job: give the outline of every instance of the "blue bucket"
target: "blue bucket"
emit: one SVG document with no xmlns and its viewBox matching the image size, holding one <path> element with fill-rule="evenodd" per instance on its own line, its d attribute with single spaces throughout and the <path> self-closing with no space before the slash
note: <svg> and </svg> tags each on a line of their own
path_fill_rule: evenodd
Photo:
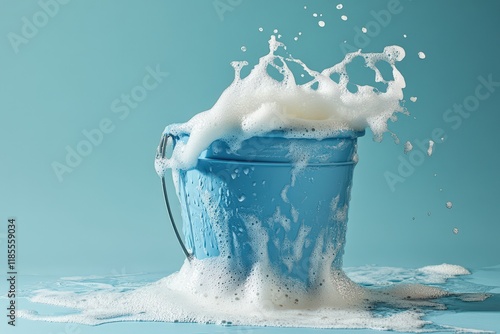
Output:
<svg viewBox="0 0 500 334">
<path fill-rule="evenodd" d="M 336 137 L 326 139 L 286 138 L 283 132 L 273 132 L 266 135 L 247 139 L 236 149 L 222 140 L 215 141 L 199 155 L 195 168 L 173 172 L 177 195 L 181 205 L 184 239 L 183 243 L 174 223 L 174 229 L 185 253 L 190 258 L 204 259 L 214 257 L 223 257 L 234 271 L 242 275 L 248 275 L 255 263 L 264 263 L 274 270 L 277 275 L 299 281 L 308 286 L 315 285 L 316 272 L 325 258 L 329 258 L 333 269 L 341 269 L 345 242 L 347 215 L 353 172 L 357 159 L 357 137 L 364 136 L 364 131 L 341 131 Z M 166 143 L 170 137 L 174 146 L 179 142 L 188 142 L 189 134 L 171 135 L 169 125 L 163 134 L 157 159 L 164 158 Z M 163 175 L 162 180 L 168 211 L 172 218 Z"/>
</svg>

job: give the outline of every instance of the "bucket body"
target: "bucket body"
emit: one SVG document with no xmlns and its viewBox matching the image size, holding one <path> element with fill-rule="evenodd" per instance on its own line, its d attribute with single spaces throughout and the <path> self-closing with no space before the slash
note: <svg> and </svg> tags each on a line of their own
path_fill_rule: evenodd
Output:
<svg viewBox="0 0 500 334">
<path fill-rule="evenodd" d="M 222 140 L 215 141 L 199 157 L 195 168 L 188 170 L 180 170 L 173 173 L 180 202 L 186 249 L 197 258 L 223 257 L 230 267 L 246 276 L 257 262 L 272 268 L 277 275 L 284 276 L 311 285 L 324 262 L 329 260 L 333 269 L 341 268 L 346 234 L 347 212 L 352 182 L 353 170 L 357 160 L 357 138 L 365 132 L 346 131 L 339 133 L 338 137 L 322 139 L 286 138 L 278 132 L 265 137 L 253 137 L 242 142 L 238 148 L 232 148 Z M 188 141 L 189 135 L 174 136 L 174 141 Z"/>
</svg>

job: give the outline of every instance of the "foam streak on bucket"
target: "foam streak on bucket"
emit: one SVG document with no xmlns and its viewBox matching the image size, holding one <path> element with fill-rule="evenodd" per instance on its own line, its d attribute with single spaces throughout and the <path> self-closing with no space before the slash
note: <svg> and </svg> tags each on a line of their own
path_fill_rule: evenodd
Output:
<svg viewBox="0 0 500 334">
<path fill-rule="evenodd" d="M 253 137 L 242 142 L 238 150 L 233 151 L 225 141 L 216 141 L 200 155 L 195 168 L 177 171 L 174 175 L 181 207 L 186 247 L 198 260 L 216 256 L 223 260 L 235 275 L 248 276 L 253 267 L 257 264 L 271 268 L 277 275 L 298 281 L 310 287 L 319 284 L 317 278 L 324 266 L 340 270 L 345 240 L 347 213 L 356 154 L 356 140 L 364 132 L 343 131 L 337 137 L 320 140 L 312 139 L 285 138 L 278 131 L 266 137 Z M 176 143 L 188 141 L 189 135 L 174 136 Z"/>
</svg>

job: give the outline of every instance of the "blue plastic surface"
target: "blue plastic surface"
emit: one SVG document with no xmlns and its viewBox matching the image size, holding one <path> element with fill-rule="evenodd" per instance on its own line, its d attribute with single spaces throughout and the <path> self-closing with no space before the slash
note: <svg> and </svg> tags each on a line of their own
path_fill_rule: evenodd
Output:
<svg viewBox="0 0 500 334">
<path fill-rule="evenodd" d="M 365 132 L 344 131 L 338 137 L 323 139 L 285 138 L 275 133 L 268 137 L 253 137 L 244 141 L 238 149 L 232 152 L 224 141 L 215 141 L 200 156 L 194 169 L 178 171 L 178 196 L 181 206 L 186 248 L 198 259 L 225 255 L 231 267 L 244 275 L 248 274 L 252 267 L 263 255 L 277 274 L 293 278 L 310 285 L 321 258 L 313 255 L 317 239 L 325 238 L 319 254 L 329 253 L 328 244 L 336 245 L 334 257 L 333 267 L 340 269 L 344 250 L 348 207 L 356 154 L 357 138 Z M 189 140 L 189 135 L 174 136 L 174 143 Z M 254 225 L 266 231 L 263 235 L 252 232 Z M 262 237 L 269 236 L 262 251 Z M 301 161 L 298 165 L 294 162 L 297 158 Z"/>
</svg>

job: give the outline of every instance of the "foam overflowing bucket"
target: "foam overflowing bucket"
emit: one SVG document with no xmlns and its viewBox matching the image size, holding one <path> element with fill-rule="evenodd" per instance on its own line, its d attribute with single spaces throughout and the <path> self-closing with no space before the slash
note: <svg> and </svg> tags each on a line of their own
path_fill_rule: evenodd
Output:
<svg viewBox="0 0 500 334">
<path fill-rule="evenodd" d="M 263 136 L 252 137 L 243 141 L 236 148 L 221 140 L 216 140 L 199 155 L 196 166 L 188 170 L 172 170 L 177 195 L 180 202 L 183 225 L 184 243 L 180 237 L 174 222 L 174 229 L 188 258 L 205 259 L 219 256 L 236 273 L 247 276 L 256 264 L 271 267 L 275 274 L 301 282 L 309 286 L 313 285 L 325 263 L 334 269 L 341 269 L 345 241 L 348 205 L 350 198 L 353 170 L 357 160 L 357 137 L 364 135 L 364 131 L 340 131 L 337 136 L 320 140 L 301 138 L 286 138 L 283 132 L 276 131 Z M 174 146 L 189 141 L 189 135 L 184 133 L 172 135 L 167 127 L 162 137 L 157 157 L 157 163 L 164 159 L 167 142 Z M 172 220 L 165 184 L 165 175 L 161 175 L 168 209 Z"/>
</svg>

